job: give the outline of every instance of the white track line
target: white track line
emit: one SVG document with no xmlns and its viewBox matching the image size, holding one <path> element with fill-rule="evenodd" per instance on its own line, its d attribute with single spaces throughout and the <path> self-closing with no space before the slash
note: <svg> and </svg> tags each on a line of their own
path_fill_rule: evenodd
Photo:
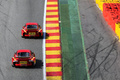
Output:
<svg viewBox="0 0 120 80">
<path fill-rule="evenodd" d="M 46 80 L 46 55 L 45 50 L 46 52 L 45 44 L 46 32 L 46 10 L 47 0 L 45 0 L 44 7 L 44 11 L 43 24 L 43 80 Z"/>
</svg>

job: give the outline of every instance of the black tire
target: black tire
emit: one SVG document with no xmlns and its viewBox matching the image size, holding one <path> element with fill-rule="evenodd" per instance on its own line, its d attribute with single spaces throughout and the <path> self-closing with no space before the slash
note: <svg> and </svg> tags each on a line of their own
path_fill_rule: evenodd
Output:
<svg viewBox="0 0 120 80">
<path fill-rule="evenodd" d="M 43 39 L 43 33 L 39 33 L 41 39 L 42 37 Z"/>
<path fill-rule="evenodd" d="M 24 38 L 25 37 L 25 33 L 23 33 L 23 36 L 20 37 Z"/>
<path fill-rule="evenodd" d="M 35 66 L 33 61 L 32 63 L 32 67 L 34 67 Z"/>
<path fill-rule="evenodd" d="M 39 33 L 40 38 L 41 37 L 41 33 Z"/>
<path fill-rule="evenodd" d="M 12 67 L 15 67 L 15 63 L 14 64 L 13 62 Z"/>
<path fill-rule="evenodd" d="M 11 66 L 14 67 L 14 65 Z"/>
<path fill-rule="evenodd" d="M 20 37 L 25 38 L 23 36 Z"/>
</svg>

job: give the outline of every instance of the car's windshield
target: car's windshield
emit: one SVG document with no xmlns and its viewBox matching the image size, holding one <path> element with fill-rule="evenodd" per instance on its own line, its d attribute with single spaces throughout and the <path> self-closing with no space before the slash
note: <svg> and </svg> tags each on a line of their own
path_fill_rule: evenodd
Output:
<svg viewBox="0 0 120 80">
<path fill-rule="evenodd" d="M 27 25 L 27 29 L 37 29 L 37 25 Z"/>
<path fill-rule="evenodd" d="M 18 57 L 29 57 L 29 53 L 27 52 L 20 52 L 19 54 L 18 52 Z"/>
</svg>

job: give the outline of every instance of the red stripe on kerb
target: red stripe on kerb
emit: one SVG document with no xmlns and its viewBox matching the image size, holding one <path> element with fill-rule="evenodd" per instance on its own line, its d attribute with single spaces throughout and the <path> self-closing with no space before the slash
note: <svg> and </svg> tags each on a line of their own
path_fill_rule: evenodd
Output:
<svg viewBox="0 0 120 80">
<path fill-rule="evenodd" d="M 59 21 L 46 21 L 47 24 L 55 23 L 59 23 Z"/>
<path fill-rule="evenodd" d="M 49 50 L 61 50 L 61 47 L 46 47 L 46 51 Z"/>
<path fill-rule="evenodd" d="M 60 63 L 46 63 L 46 67 L 61 67 L 63 65 Z"/>
<path fill-rule="evenodd" d="M 46 43 L 60 43 L 60 40 L 46 40 Z"/>
<path fill-rule="evenodd" d="M 59 27 L 46 27 L 46 30 L 49 30 L 60 29 Z"/>
<path fill-rule="evenodd" d="M 48 36 L 60 36 L 60 33 L 48 33 Z"/>
<path fill-rule="evenodd" d="M 46 58 L 61 58 L 61 57 L 60 53 L 59 55 L 46 55 Z"/>
<path fill-rule="evenodd" d="M 47 15 L 46 18 L 48 18 L 59 17 L 58 15 Z"/>
<path fill-rule="evenodd" d="M 47 0 L 47 2 L 58 2 L 58 0 Z"/>
<path fill-rule="evenodd" d="M 58 10 L 48 10 L 45 12 L 58 12 Z"/>
<path fill-rule="evenodd" d="M 46 75 L 49 76 L 62 76 L 62 72 L 46 72 Z"/>
<path fill-rule="evenodd" d="M 58 7 L 58 5 L 47 5 L 47 7 Z"/>
</svg>

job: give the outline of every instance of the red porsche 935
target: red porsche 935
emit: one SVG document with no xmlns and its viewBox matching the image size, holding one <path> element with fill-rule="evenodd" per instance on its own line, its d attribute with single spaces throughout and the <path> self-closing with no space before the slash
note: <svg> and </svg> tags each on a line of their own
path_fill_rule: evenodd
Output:
<svg viewBox="0 0 120 80">
<path fill-rule="evenodd" d="M 12 56 L 12 65 L 13 67 L 24 66 L 35 66 L 36 64 L 36 60 L 34 52 L 30 51 L 32 50 L 24 49 L 20 49 L 22 50 L 17 50 L 17 53 L 16 51 L 13 58 Z"/>
<path fill-rule="evenodd" d="M 21 33 L 22 37 L 39 37 L 43 36 L 43 31 L 41 27 L 38 23 L 30 22 L 31 23 L 26 23 L 25 26 L 24 25 L 21 31 Z"/>
</svg>

